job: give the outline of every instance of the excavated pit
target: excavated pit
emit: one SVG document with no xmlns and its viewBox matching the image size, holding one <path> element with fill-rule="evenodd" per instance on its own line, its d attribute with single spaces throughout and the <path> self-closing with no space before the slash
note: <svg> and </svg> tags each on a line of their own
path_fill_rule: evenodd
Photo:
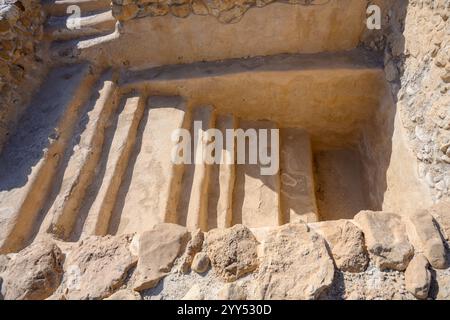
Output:
<svg viewBox="0 0 450 320">
<path fill-rule="evenodd" d="M 384 70 L 383 62 L 378 55 L 356 48 L 363 32 L 365 5 L 360 0 L 331 1 L 325 6 L 302 7 L 277 3 L 261 8 L 252 8 L 236 24 L 221 24 L 215 17 L 192 15 L 185 19 L 168 16 L 129 20 L 104 36 L 112 26 L 107 7 L 104 18 L 86 18 L 86 29 L 74 32 L 61 29 L 59 18 L 49 30 L 47 36 L 55 41 L 51 48 L 57 66 L 68 57 L 72 64 L 55 67 L 36 95 L 15 134 L 11 136 L 0 156 L 0 253 L 18 251 L 35 240 L 48 235 L 67 241 L 77 241 L 91 235 L 124 234 L 145 231 L 162 222 L 176 223 L 194 229 L 224 228 L 240 223 L 252 228 L 265 228 L 299 220 L 310 222 L 351 218 L 361 210 L 390 210 L 400 213 L 430 205 L 418 178 L 413 157 L 404 140 L 405 136 Z M 275 175 L 262 176 L 260 164 L 175 164 L 171 161 L 172 133 L 178 129 L 192 130 L 194 120 L 202 122 L 204 129 L 280 129 L 279 148 L 280 169 Z M 98 34 L 95 38 L 76 41 L 61 41 L 89 34 Z M 411 204 L 410 198 L 421 199 Z"/>
</svg>

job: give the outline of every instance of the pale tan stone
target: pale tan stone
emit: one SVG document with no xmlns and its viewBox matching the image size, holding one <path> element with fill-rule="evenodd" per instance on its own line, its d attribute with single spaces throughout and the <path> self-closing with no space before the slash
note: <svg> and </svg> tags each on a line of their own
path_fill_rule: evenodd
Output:
<svg viewBox="0 0 450 320">
<path fill-rule="evenodd" d="M 246 300 L 247 298 L 247 293 L 245 288 L 241 285 L 237 283 L 227 283 L 220 289 L 217 295 L 218 299 L 223 300 Z"/>
<path fill-rule="evenodd" d="M 1 286 L 1 294 L 5 300 L 40 300 L 45 299 L 51 295 L 59 286 L 63 275 L 63 262 L 64 258 L 60 248 L 56 244 L 49 241 L 42 241 L 32 245 L 21 251 L 9 262 L 6 269 L 2 274 L 3 282 Z"/>
<path fill-rule="evenodd" d="M 194 256 L 191 267 L 192 269 L 193 270 L 198 273 L 203 273 L 207 271 L 209 267 L 210 262 L 208 257 L 206 253 L 201 252 L 199 253 L 198 253 Z"/>
<path fill-rule="evenodd" d="M 413 294 L 416 298 L 421 299 L 426 299 L 429 293 L 431 281 L 431 274 L 428 268 L 429 263 L 424 255 L 417 252 L 414 257 L 409 264 L 405 272 L 405 281 L 406 289 Z"/>
<path fill-rule="evenodd" d="M 130 269 L 136 266 L 137 257 L 132 255 L 129 249 L 132 238 L 129 234 L 121 236 L 107 236 L 103 237 L 93 236 L 88 237 L 76 245 L 76 247 L 68 253 L 64 266 L 65 272 L 65 277 L 61 289 L 65 299 L 70 300 L 94 300 L 106 298 L 123 285 Z"/>
<path fill-rule="evenodd" d="M 363 272 L 367 267 L 369 260 L 368 254 L 365 247 L 364 236 L 361 230 L 348 220 L 339 220 L 337 221 L 327 221 L 318 223 L 308 224 L 311 228 L 323 237 L 327 242 L 330 248 L 334 260 L 338 269 L 347 272 Z"/>
<path fill-rule="evenodd" d="M 364 234 L 366 246 L 371 258 L 380 269 L 392 269 L 401 271 L 405 270 L 414 252 L 413 248 L 409 242 L 406 233 L 406 229 L 400 215 L 386 212 L 362 211 L 355 216 L 354 221 L 360 227 Z"/>
<path fill-rule="evenodd" d="M 183 252 L 189 239 L 189 233 L 186 228 L 173 224 L 162 223 L 154 226 L 154 228 L 141 234 L 139 244 L 139 259 L 135 273 L 135 278 L 133 286 L 134 290 L 140 291 L 152 288 L 157 285 L 159 281 L 171 271 L 175 259 L 180 256 Z"/>
<path fill-rule="evenodd" d="M 420 210 L 404 216 L 404 220 L 406 223 L 408 237 L 416 252 L 423 253 L 433 268 L 443 269 L 447 267 L 446 256 L 446 250 L 439 231 L 431 214 L 426 210 Z"/>
<path fill-rule="evenodd" d="M 318 298 L 321 293 L 332 284 L 334 277 L 334 265 L 332 260 L 327 251 L 325 240 L 315 232 L 309 229 L 307 225 L 303 223 L 295 223 L 279 227 L 271 232 L 267 237 L 264 243 L 264 251 L 261 263 L 258 269 L 258 273 L 255 277 L 256 284 L 255 299 L 313 299 Z"/>
<path fill-rule="evenodd" d="M 141 300 L 141 297 L 139 293 L 130 289 L 123 289 L 114 293 L 110 296 L 109 297 L 104 299 L 105 300 Z"/>
<path fill-rule="evenodd" d="M 257 250 L 257 242 L 251 231 L 246 227 L 242 225 L 236 225 L 231 228 L 225 229 L 213 229 L 206 234 L 206 238 L 207 252 L 211 262 L 213 269 L 217 276 L 228 282 L 233 281 L 253 271 L 258 267 Z"/>
</svg>

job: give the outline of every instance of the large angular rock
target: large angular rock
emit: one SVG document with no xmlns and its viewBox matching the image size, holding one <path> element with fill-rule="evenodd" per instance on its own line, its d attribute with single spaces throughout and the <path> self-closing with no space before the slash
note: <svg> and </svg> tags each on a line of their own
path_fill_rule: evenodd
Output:
<svg viewBox="0 0 450 320">
<path fill-rule="evenodd" d="M 142 300 L 142 299 L 139 293 L 130 289 L 123 289 L 116 292 L 109 297 L 103 300 Z"/>
<path fill-rule="evenodd" d="M 322 236 L 326 240 L 331 251 L 335 262 L 338 269 L 348 272 L 362 272 L 366 270 L 369 260 L 368 254 L 365 248 L 364 237 L 363 233 L 358 227 L 348 220 L 339 220 L 337 221 L 328 221 L 310 224 L 309 226 Z"/>
<path fill-rule="evenodd" d="M 81 242 L 68 254 L 65 265 L 66 274 L 64 282 L 64 298 L 70 300 L 86 300 L 103 299 L 109 296 L 123 284 L 128 273 L 131 268 L 136 265 L 137 257 L 132 255 L 129 249 L 132 236 L 130 235 L 117 236 L 110 236 L 103 237 L 93 236 L 87 238 Z"/>
<path fill-rule="evenodd" d="M 207 250 L 213 269 L 217 276 L 228 282 L 233 281 L 255 270 L 258 266 L 257 249 L 258 242 L 250 230 L 245 226 L 238 224 L 231 228 L 223 229 L 214 229 L 208 232 L 206 236 Z"/>
<path fill-rule="evenodd" d="M 429 208 L 428 210 L 433 217 L 435 218 L 439 225 L 442 231 L 444 237 L 447 241 L 450 240 L 450 201 L 442 201 L 437 204 Z"/>
<path fill-rule="evenodd" d="M 450 270 L 446 269 L 448 270 L 437 270 L 436 273 L 435 283 L 436 285 L 436 300 L 450 300 Z"/>
<path fill-rule="evenodd" d="M 364 234 L 367 248 L 371 258 L 380 270 L 391 269 L 401 271 L 405 270 L 414 252 L 412 245 L 409 242 L 406 233 L 406 229 L 400 216 L 396 214 L 387 212 L 362 211 L 354 217 L 354 221 L 362 230 Z"/>
<path fill-rule="evenodd" d="M 428 268 L 429 264 L 425 256 L 419 253 L 420 254 L 415 254 L 414 258 L 412 259 L 407 268 L 405 274 L 405 281 L 406 289 L 413 294 L 416 298 L 421 299 L 426 299 L 429 293 L 431 281 L 431 274 Z"/>
<path fill-rule="evenodd" d="M 5 300 L 40 300 L 45 299 L 51 295 L 59 286 L 63 275 L 63 254 L 57 245 L 49 241 L 40 241 L 28 247 L 20 252 L 8 263 L 7 268 L 3 273 L 2 294 Z"/>
<path fill-rule="evenodd" d="M 431 214 L 426 210 L 420 210 L 403 217 L 406 225 L 408 238 L 414 247 L 415 251 L 423 253 L 433 268 L 440 269 L 446 268 L 446 250 L 439 231 Z"/>
<path fill-rule="evenodd" d="M 262 260 L 256 276 L 256 280 L 255 299 L 315 299 L 327 288 L 333 283 L 335 269 L 333 262 L 327 250 L 325 240 L 315 232 L 308 228 L 306 224 L 298 223 L 285 225 L 271 232 L 266 239 L 264 243 Z"/>
<path fill-rule="evenodd" d="M 155 226 L 152 230 L 144 232 L 140 237 L 139 244 L 139 259 L 135 275 L 134 286 L 134 290 L 140 291 L 152 288 L 157 285 L 160 280 L 170 272 L 176 259 L 183 253 L 189 240 L 190 235 L 187 229 L 181 226 L 175 224 L 163 223 Z"/>
</svg>

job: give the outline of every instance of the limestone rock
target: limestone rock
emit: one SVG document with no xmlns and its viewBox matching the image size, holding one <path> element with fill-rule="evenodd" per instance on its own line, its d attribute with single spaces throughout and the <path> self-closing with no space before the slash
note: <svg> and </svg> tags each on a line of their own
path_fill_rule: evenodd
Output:
<svg viewBox="0 0 450 320">
<path fill-rule="evenodd" d="M 256 285 L 255 295 L 257 299 L 315 299 L 327 288 L 333 283 L 335 269 L 333 262 L 327 251 L 325 240 L 305 224 L 299 223 L 283 225 L 270 233 L 264 242 L 263 253 L 261 264 L 255 277 Z"/>
<path fill-rule="evenodd" d="M 80 242 L 76 248 L 68 254 L 65 265 L 66 275 L 64 283 L 64 294 L 66 299 L 73 300 L 87 300 L 102 299 L 108 297 L 118 288 L 123 284 L 129 270 L 136 265 L 137 257 L 133 256 L 129 250 L 129 246 L 132 239 L 130 235 L 117 236 L 119 237 L 111 236 L 100 237 L 96 236 L 91 236 Z"/>
<path fill-rule="evenodd" d="M 135 291 L 128 289 L 123 289 L 116 292 L 109 297 L 104 299 L 105 300 L 141 300 L 141 297 L 139 293 Z"/>
<path fill-rule="evenodd" d="M 193 0 L 191 4 L 192 10 L 194 14 L 199 15 L 208 15 L 208 9 L 206 5 L 204 4 L 202 0 Z"/>
<path fill-rule="evenodd" d="M 426 210 L 420 210 L 405 216 L 408 238 L 413 245 L 416 252 L 422 252 L 433 268 L 442 269 L 446 267 L 446 251 L 438 229 L 431 214 Z"/>
<path fill-rule="evenodd" d="M 112 11 L 113 15 L 117 20 L 121 21 L 125 21 L 133 19 L 138 14 L 139 8 L 136 4 L 130 4 L 126 5 L 113 5 L 112 7 Z"/>
<path fill-rule="evenodd" d="M 181 5 L 172 5 L 170 8 L 171 13 L 175 16 L 181 18 L 183 18 L 188 17 L 191 11 L 190 6 L 189 4 L 183 4 Z"/>
<path fill-rule="evenodd" d="M 211 262 L 214 272 L 225 281 L 233 281 L 255 270 L 258 266 L 257 251 L 257 242 L 255 237 L 247 227 L 239 224 L 227 229 L 214 229 L 207 233 L 206 238 L 207 248 L 207 252 Z"/>
<path fill-rule="evenodd" d="M 431 213 L 438 223 L 442 231 L 443 235 L 446 240 L 450 240 L 450 202 L 448 201 L 441 201 L 441 202 L 435 205 L 428 209 L 430 213 Z"/>
<path fill-rule="evenodd" d="M 152 288 L 157 285 L 160 280 L 172 269 L 175 259 L 179 257 L 183 252 L 189 239 L 189 233 L 186 228 L 175 224 L 163 223 L 155 226 L 152 230 L 144 232 L 140 237 L 139 250 L 139 259 L 136 271 L 136 277 L 134 283 L 134 290 L 139 291 Z"/>
<path fill-rule="evenodd" d="M 436 273 L 436 278 L 435 278 L 437 294 L 436 292 L 436 300 L 450 300 L 450 272 L 448 269 L 444 271 L 442 270 L 437 270 Z"/>
<path fill-rule="evenodd" d="M 57 288 L 60 284 L 63 272 L 63 254 L 57 245 L 49 241 L 40 241 L 28 247 L 20 252 L 8 263 L 8 267 L 3 274 L 2 294 L 5 300 L 40 300 L 49 297 Z"/>
<path fill-rule="evenodd" d="M 236 283 L 226 283 L 220 290 L 217 295 L 218 299 L 223 300 L 246 300 L 247 298 L 247 293 L 246 291 L 240 284 Z"/>
<path fill-rule="evenodd" d="M 204 295 L 201 291 L 201 289 L 199 285 L 195 284 L 189 290 L 181 300 L 204 300 Z"/>
<path fill-rule="evenodd" d="M 206 253 L 200 252 L 195 255 L 191 266 L 192 270 L 193 270 L 198 273 L 203 273 L 207 271 L 209 267 L 209 263 L 210 263 L 209 259 Z"/>
<path fill-rule="evenodd" d="M 8 262 L 9 264 L 10 258 L 7 256 L 9 255 L 0 255 L 0 274 L 4 272 L 7 268 Z"/>
<path fill-rule="evenodd" d="M 387 212 L 360 211 L 354 218 L 355 223 L 361 228 L 364 234 L 367 248 L 370 256 L 374 262 L 381 270 L 390 269 L 401 271 L 405 270 L 413 254 L 413 248 L 409 242 L 406 233 L 406 229 L 400 216 L 396 214 Z"/>
<path fill-rule="evenodd" d="M 202 250 L 203 243 L 204 239 L 204 233 L 199 229 L 197 229 L 197 230 L 191 233 L 191 238 L 188 243 L 186 247 L 186 249 L 183 255 L 180 259 L 181 261 L 179 267 L 178 266 L 178 271 L 182 273 L 187 273 L 189 270 L 191 266 L 195 254 Z"/>
<path fill-rule="evenodd" d="M 327 221 L 309 225 L 326 240 L 332 253 L 335 262 L 338 269 L 347 272 L 363 272 L 367 267 L 369 261 L 368 254 L 365 248 L 364 236 L 361 230 L 348 220 L 340 220 L 336 221 Z"/>
<path fill-rule="evenodd" d="M 409 264 L 406 270 L 405 275 L 405 279 L 406 289 L 413 294 L 416 298 L 421 299 L 425 299 L 428 297 L 431 281 L 431 274 L 428 268 L 428 262 L 424 255 L 420 254 L 416 254 Z"/>
</svg>

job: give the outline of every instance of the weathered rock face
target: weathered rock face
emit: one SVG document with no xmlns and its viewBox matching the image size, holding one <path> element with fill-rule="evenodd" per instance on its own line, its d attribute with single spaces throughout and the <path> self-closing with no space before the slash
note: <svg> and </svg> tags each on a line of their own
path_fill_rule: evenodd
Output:
<svg viewBox="0 0 450 320">
<path fill-rule="evenodd" d="M 332 283 L 334 278 L 334 265 L 332 260 L 327 251 L 325 240 L 315 232 L 309 229 L 308 225 L 299 223 L 283 226 L 273 231 L 267 238 L 264 244 L 263 255 L 261 263 L 256 276 L 257 285 L 255 291 L 255 297 L 258 299 L 313 299 L 318 297 L 322 291 L 329 287 Z"/>
<path fill-rule="evenodd" d="M 3 282 L 1 289 L 4 299 L 9 300 L 37 300 L 46 299 L 56 290 L 60 283 L 63 275 L 63 254 L 56 244 L 48 241 L 43 241 L 34 244 L 21 251 L 8 262 L 6 269 L 2 274 Z"/>
<path fill-rule="evenodd" d="M 367 248 L 371 258 L 378 267 L 383 270 L 388 269 L 392 269 L 401 271 L 405 270 L 414 252 L 413 248 L 409 242 L 406 233 L 406 229 L 399 215 L 387 212 L 362 211 L 355 216 L 354 221 L 362 230 L 364 234 Z"/>
<path fill-rule="evenodd" d="M 160 224 L 155 226 L 152 230 L 145 232 L 140 236 L 139 245 L 139 259 L 135 274 L 135 278 L 133 287 L 137 291 L 141 291 L 156 286 L 161 279 L 170 272 L 174 263 L 175 259 L 181 255 L 185 249 L 186 245 L 189 240 L 190 235 L 186 228 L 173 224 Z"/>
<path fill-rule="evenodd" d="M 206 234 L 207 253 L 210 259 L 214 272 L 225 281 L 233 281 L 253 271 L 258 267 L 257 250 L 257 242 L 255 237 L 249 229 L 242 225 L 236 225 L 228 229 L 214 229 Z"/>
<path fill-rule="evenodd" d="M 442 235 L 446 241 L 450 240 L 450 201 L 441 201 L 441 202 L 435 205 L 428 209 L 430 213 L 436 220 L 437 221 L 441 231 Z"/>
<path fill-rule="evenodd" d="M 141 297 L 138 292 L 134 291 L 130 289 L 123 289 L 116 292 L 104 300 L 141 300 Z"/>
<path fill-rule="evenodd" d="M 406 268 L 405 277 L 406 289 L 419 299 L 426 299 L 429 293 L 431 281 L 431 274 L 428 268 L 428 262 L 424 255 L 420 254 L 416 254 L 409 264 L 407 270 Z"/>
<path fill-rule="evenodd" d="M 235 1 L 223 0 L 219 1 L 213 0 L 196 0 L 190 1 L 184 0 L 174 1 L 164 0 L 160 1 L 136 0 L 127 1 L 121 0 L 113 0 L 113 13 L 116 18 L 121 21 L 129 20 L 136 17 L 153 16 L 163 16 L 169 13 L 177 17 L 185 18 L 191 14 L 200 15 L 211 15 L 217 18 L 221 23 L 235 23 L 239 21 L 248 9 L 255 7 L 263 7 L 273 2 L 277 2 L 277 0 L 268 0 L 264 1 L 250 0 L 241 0 Z M 302 4 L 307 5 L 309 1 L 299 0 L 291 0 L 289 4 Z"/>
<path fill-rule="evenodd" d="M 421 210 L 406 216 L 405 215 L 404 221 L 406 221 L 407 234 L 410 241 L 414 245 L 415 252 L 422 252 L 426 258 L 434 268 L 443 269 L 447 266 L 446 257 L 446 250 L 439 231 L 431 214 L 426 210 Z"/>
<path fill-rule="evenodd" d="M 40 80 L 37 78 L 33 80 L 29 76 L 39 74 L 38 68 L 42 67 L 39 62 L 42 54 L 38 48 L 43 32 L 42 26 L 44 19 L 40 6 L 40 1 L 34 0 L 12 0 L 5 2 L 0 2 L 0 119 L 0 151 L 7 135 L 14 128 L 16 123 L 21 115 L 27 101 L 28 95 L 27 91 L 31 91 L 32 82 Z"/>
<path fill-rule="evenodd" d="M 338 221 L 328 221 L 310 225 L 312 229 L 322 236 L 326 241 L 332 253 L 333 258 L 336 264 L 337 268 L 343 271 L 354 272 L 363 272 L 367 267 L 369 260 L 368 254 L 365 248 L 364 240 L 364 236 L 361 230 L 348 220 L 340 220 Z"/>
<path fill-rule="evenodd" d="M 64 267 L 66 271 L 64 282 L 59 290 L 67 300 L 87 300 L 102 299 L 109 296 L 123 284 L 128 273 L 131 268 L 136 265 L 137 257 L 130 252 L 129 247 L 132 237 L 127 235 L 117 237 L 111 236 L 101 237 L 93 236 L 89 237 L 84 240 L 68 254 Z"/>
</svg>

